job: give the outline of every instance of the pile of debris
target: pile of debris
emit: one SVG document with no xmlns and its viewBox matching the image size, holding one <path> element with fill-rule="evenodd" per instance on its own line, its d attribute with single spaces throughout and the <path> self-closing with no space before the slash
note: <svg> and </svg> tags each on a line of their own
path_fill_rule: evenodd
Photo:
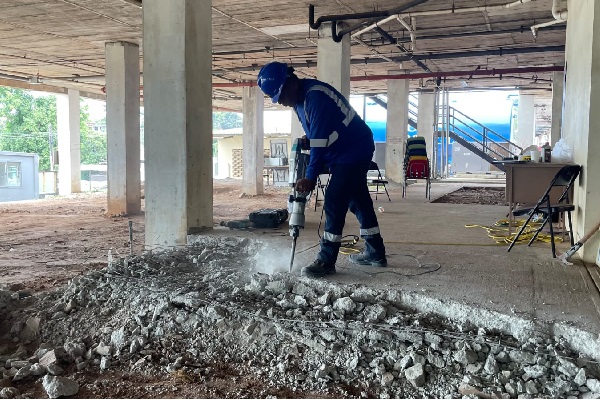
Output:
<svg viewBox="0 0 600 400">
<path fill-rule="evenodd" d="M 0 291 L 0 318 L 11 322 L 0 351 L 0 398 L 27 397 L 32 395 L 36 383 L 40 382 L 50 398 L 78 394 L 80 374 L 105 374 L 115 371 L 163 378 L 180 374 L 192 377 L 209 376 L 213 362 L 227 363 L 276 387 L 286 387 L 294 398 L 310 393 L 314 396 L 401 398 L 459 398 L 463 396 L 486 398 L 549 398 L 553 397 L 596 398 L 600 395 L 600 369 L 595 361 L 574 354 L 559 339 L 537 336 L 522 343 L 509 336 L 432 315 L 420 314 L 403 306 L 398 291 L 390 288 L 378 289 L 357 285 L 341 285 L 279 273 L 269 274 L 254 272 L 264 244 L 246 239 L 209 237 L 190 247 L 126 257 L 110 263 L 106 268 L 77 277 L 55 292 L 22 299 L 17 293 Z M 266 393 L 249 393 L 249 397 L 261 397 Z M 244 393 L 232 392 L 229 397 L 241 397 Z"/>
</svg>

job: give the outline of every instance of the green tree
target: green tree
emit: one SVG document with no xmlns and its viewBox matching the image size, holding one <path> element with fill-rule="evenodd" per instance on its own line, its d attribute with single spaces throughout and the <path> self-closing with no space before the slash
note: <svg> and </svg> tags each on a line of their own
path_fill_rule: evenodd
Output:
<svg viewBox="0 0 600 400">
<path fill-rule="evenodd" d="M 57 147 L 57 126 L 56 99 L 55 95 L 41 96 L 33 96 L 30 92 L 19 89 L 0 87 L 0 151 L 7 151 L 34 153 L 39 154 L 39 167 L 41 171 L 50 169 L 50 155 Z M 81 143 L 81 162 L 94 164 L 106 161 L 106 135 L 93 132 L 88 128 L 89 116 L 87 106 L 83 105 L 81 109 L 80 119 Z"/>
<path fill-rule="evenodd" d="M 226 129 L 242 127 L 242 117 L 240 113 L 228 112 L 213 112 L 213 129 L 219 130 L 222 129 Z"/>
<path fill-rule="evenodd" d="M 49 145 L 51 132 L 56 132 L 56 102 L 54 96 L 48 96 L 34 97 L 28 92 L 18 89 L 0 87 L 0 150 L 7 151 L 35 153 L 39 154 L 40 170 L 48 170 L 50 166 L 50 149 Z"/>
</svg>

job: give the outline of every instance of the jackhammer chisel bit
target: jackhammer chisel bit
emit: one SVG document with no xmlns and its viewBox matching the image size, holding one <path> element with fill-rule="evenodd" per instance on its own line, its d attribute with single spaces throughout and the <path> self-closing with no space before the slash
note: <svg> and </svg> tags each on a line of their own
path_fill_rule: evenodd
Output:
<svg viewBox="0 0 600 400">
<path fill-rule="evenodd" d="M 298 180 L 305 177 L 306 168 L 308 164 L 309 155 L 301 151 L 304 149 L 302 139 L 297 139 L 292 146 L 289 163 L 290 167 L 289 176 L 289 181 L 290 185 L 293 189 L 288 200 L 288 211 L 290 212 L 289 223 L 289 231 L 290 235 L 293 239 L 292 246 L 289 269 L 290 274 L 292 272 L 297 240 L 299 236 L 299 231 L 305 227 L 305 209 L 308 192 L 299 193 L 295 189 L 295 185 Z"/>
</svg>

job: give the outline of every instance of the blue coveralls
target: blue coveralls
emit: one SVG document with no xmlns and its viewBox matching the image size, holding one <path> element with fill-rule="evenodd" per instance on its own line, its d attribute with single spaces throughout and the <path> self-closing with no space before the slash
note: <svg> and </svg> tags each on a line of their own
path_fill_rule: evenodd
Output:
<svg viewBox="0 0 600 400">
<path fill-rule="evenodd" d="M 304 102 L 293 107 L 310 141 L 310 160 L 305 177 L 315 182 L 324 165 L 329 167 L 331 174 L 326 193 L 324 208 L 326 218 L 325 229 L 321 242 L 321 248 L 317 258 L 330 266 L 336 262 L 341 244 L 343 227 L 348 209 L 355 214 L 360 224 L 360 234 L 366 244 L 365 252 L 376 259 L 385 257 L 385 249 L 367 183 L 367 174 L 375 149 L 372 131 L 356 113 L 345 97 L 329 84 L 314 79 L 302 79 L 304 94 Z"/>
</svg>

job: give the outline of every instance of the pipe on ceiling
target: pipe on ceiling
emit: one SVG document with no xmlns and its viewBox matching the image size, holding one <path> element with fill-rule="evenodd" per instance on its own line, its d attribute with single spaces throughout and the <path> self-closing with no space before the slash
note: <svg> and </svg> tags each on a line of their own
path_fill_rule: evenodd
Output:
<svg viewBox="0 0 600 400">
<path fill-rule="evenodd" d="M 331 25 L 332 33 L 332 37 L 335 42 L 340 42 L 344 35 L 348 34 L 357 29 L 363 26 L 366 22 L 365 21 L 343 29 L 337 32 L 337 28 L 335 23 Z M 390 10 L 384 11 L 383 12 L 385 17 L 393 16 L 397 15 L 406 10 L 415 7 L 430 0 L 414 0 L 404 5 Z M 377 25 L 381 21 L 376 21 L 372 24 Z M 372 15 L 372 17 L 376 17 L 378 15 Z"/>
<path fill-rule="evenodd" d="M 501 9 L 510 8 L 536 0 L 518 0 L 513 2 L 498 5 L 488 6 L 478 6 L 474 7 L 445 9 L 440 10 L 422 11 L 407 13 L 399 13 L 388 17 L 359 31 L 352 34 L 352 36 L 358 36 L 366 32 L 375 28 L 375 27 L 394 19 L 398 18 L 422 16 L 445 15 L 450 14 L 474 12 L 480 12 Z"/>
<path fill-rule="evenodd" d="M 380 27 L 376 27 L 376 31 L 383 37 L 389 41 L 398 48 L 402 51 L 407 54 L 411 61 L 413 61 L 416 65 L 422 69 L 427 72 L 431 72 L 431 70 L 421 61 L 417 59 L 414 59 L 414 54 L 403 46 L 402 44 L 397 42 L 394 37 Z"/>
<path fill-rule="evenodd" d="M 566 46 L 561 45 L 557 46 L 543 46 L 501 49 L 493 50 L 467 51 L 444 53 L 426 54 L 407 56 L 399 56 L 391 58 L 393 62 L 400 62 L 413 60 L 444 59 L 449 59 L 471 57 L 479 57 L 491 55 L 508 55 L 551 52 L 564 52 Z M 380 63 L 388 61 L 373 58 L 366 59 L 351 59 L 350 65 L 371 64 Z M 306 62 L 288 63 L 288 65 L 297 68 L 309 68 L 316 67 L 316 61 L 304 61 Z M 256 71 L 259 69 L 256 65 L 243 67 L 230 68 L 229 72 Z"/>
<path fill-rule="evenodd" d="M 524 67 L 497 69 L 487 69 L 456 71 L 446 71 L 422 73 L 395 74 L 385 75 L 356 76 L 350 77 L 350 81 L 354 82 L 359 81 L 377 81 L 384 80 L 407 79 L 436 78 L 470 76 L 489 76 L 526 73 L 534 73 L 555 72 L 564 71 L 564 67 L 560 66 L 548 66 L 544 67 Z M 212 88 L 249 87 L 257 86 L 256 81 L 246 81 L 244 82 L 213 83 Z"/>
<path fill-rule="evenodd" d="M 552 9 L 551 9 L 554 20 L 547 22 L 534 25 L 530 28 L 532 33 L 534 37 L 537 37 L 537 31 L 542 28 L 554 25 L 561 23 L 566 22 L 568 18 L 567 4 L 565 3 L 560 4 L 563 0 L 553 0 Z"/>
</svg>

